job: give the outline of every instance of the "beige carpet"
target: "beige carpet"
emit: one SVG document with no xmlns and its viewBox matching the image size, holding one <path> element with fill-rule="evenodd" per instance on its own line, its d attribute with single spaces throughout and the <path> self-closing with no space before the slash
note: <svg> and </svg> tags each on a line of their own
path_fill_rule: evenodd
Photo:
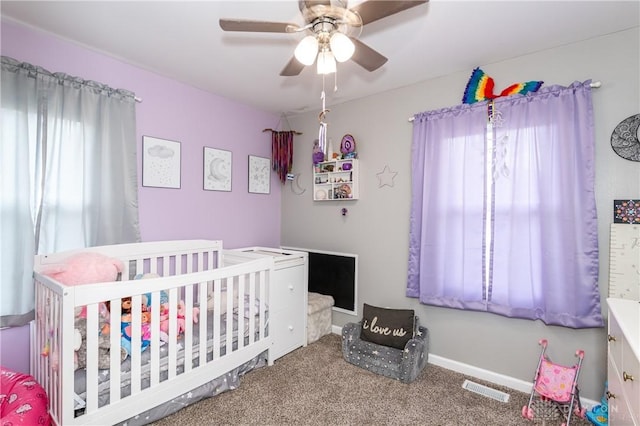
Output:
<svg viewBox="0 0 640 426">
<path fill-rule="evenodd" d="M 474 382 L 487 384 L 512 395 L 507 404 L 462 389 L 464 375 L 429 364 L 417 380 L 408 385 L 374 374 L 345 362 L 342 357 L 340 335 L 328 335 L 316 342 L 287 355 L 275 362 L 274 366 L 261 368 L 244 376 L 238 389 L 199 402 L 153 424 L 157 426 L 180 425 L 382 425 L 520 425 L 544 424 L 541 420 L 534 422 L 521 418 L 521 409 L 528 401 L 529 395 L 493 385 L 471 378 Z M 591 424 L 572 415 L 571 424 L 577 426 Z M 560 425 L 559 421 L 548 421 L 546 425 Z"/>
</svg>

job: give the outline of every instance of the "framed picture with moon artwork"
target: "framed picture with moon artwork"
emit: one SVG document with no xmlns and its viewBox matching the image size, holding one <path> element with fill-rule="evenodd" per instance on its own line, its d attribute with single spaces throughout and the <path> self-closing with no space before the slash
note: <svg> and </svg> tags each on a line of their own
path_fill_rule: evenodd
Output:
<svg viewBox="0 0 640 426">
<path fill-rule="evenodd" d="M 232 152 L 226 150 L 204 147 L 203 186 L 204 190 L 223 191 L 231 191 L 232 187 Z"/>
<path fill-rule="evenodd" d="M 143 136 L 143 168 L 142 185 L 146 187 L 174 188 L 179 189 L 181 186 L 181 146 L 180 142 L 168 140 L 147 136 Z"/>
<path fill-rule="evenodd" d="M 248 160 L 248 189 L 249 193 L 266 194 L 270 194 L 270 175 L 271 163 L 269 158 L 249 155 Z"/>
</svg>

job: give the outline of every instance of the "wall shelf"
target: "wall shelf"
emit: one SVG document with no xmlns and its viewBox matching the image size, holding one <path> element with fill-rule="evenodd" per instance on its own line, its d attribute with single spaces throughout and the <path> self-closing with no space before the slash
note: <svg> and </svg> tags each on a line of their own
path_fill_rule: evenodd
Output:
<svg viewBox="0 0 640 426">
<path fill-rule="evenodd" d="M 321 162 L 313 166 L 313 177 L 314 181 L 313 190 L 313 197 L 314 201 L 335 201 L 356 200 L 359 198 L 358 175 L 358 160 L 354 158 L 338 159 Z"/>
</svg>

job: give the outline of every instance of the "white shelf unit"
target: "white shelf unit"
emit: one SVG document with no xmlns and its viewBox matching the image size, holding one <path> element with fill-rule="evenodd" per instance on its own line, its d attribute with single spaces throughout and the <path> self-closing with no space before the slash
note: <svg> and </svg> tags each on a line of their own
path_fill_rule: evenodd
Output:
<svg viewBox="0 0 640 426">
<path fill-rule="evenodd" d="M 359 197 L 358 172 L 359 167 L 358 160 L 353 157 L 348 159 L 338 159 L 326 161 L 314 165 L 313 172 L 314 185 L 313 186 L 313 201 L 357 200 Z"/>
</svg>

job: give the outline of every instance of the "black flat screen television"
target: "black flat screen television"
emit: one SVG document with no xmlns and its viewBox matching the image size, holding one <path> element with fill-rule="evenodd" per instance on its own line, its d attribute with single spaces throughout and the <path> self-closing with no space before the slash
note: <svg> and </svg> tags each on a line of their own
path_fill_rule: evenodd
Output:
<svg viewBox="0 0 640 426">
<path fill-rule="evenodd" d="M 356 303 L 357 299 L 357 287 L 358 255 L 354 254 L 325 251 L 301 248 L 287 247 L 282 248 L 293 250 L 308 252 L 308 291 L 327 295 L 331 295 L 334 299 L 334 310 L 350 314 L 357 315 Z"/>
</svg>

